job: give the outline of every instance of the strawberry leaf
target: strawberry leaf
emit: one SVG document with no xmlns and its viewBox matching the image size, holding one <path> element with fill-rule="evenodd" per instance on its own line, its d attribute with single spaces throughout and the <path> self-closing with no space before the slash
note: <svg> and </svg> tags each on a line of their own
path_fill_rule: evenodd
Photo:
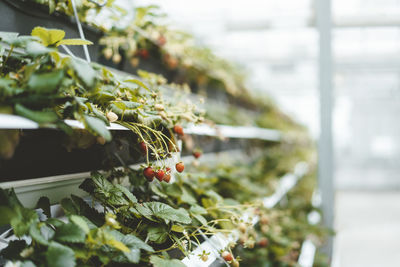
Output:
<svg viewBox="0 0 400 267">
<path fill-rule="evenodd" d="M 153 255 L 150 258 L 150 262 L 152 263 L 154 267 L 184 267 L 187 266 L 180 261 L 176 259 L 164 259 L 160 257 Z"/>
<path fill-rule="evenodd" d="M 71 248 L 67 247 L 55 242 L 51 242 L 49 247 L 46 253 L 47 266 L 58 267 L 73 267 L 76 265 L 74 252 Z"/>
<path fill-rule="evenodd" d="M 70 224 L 65 224 L 57 228 L 56 231 L 54 238 L 55 240 L 63 242 L 79 243 L 83 243 L 84 242 L 86 238 L 86 234 L 85 233 L 79 226 L 75 224 L 69 223 Z"/>
</svg>

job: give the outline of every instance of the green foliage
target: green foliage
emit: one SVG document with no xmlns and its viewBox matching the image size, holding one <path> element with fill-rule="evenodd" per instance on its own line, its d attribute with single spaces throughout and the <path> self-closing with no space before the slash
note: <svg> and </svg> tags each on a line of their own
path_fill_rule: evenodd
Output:
<svg viewBox="0 0 400 267">
<path fill-rule="evenodd" d="M 152 263 L 154 267 L 182 267 L 186 266 L 180 261 L 175 259 L 164 259 L 160 257 L 156 256 L 151 256 L 150 258 L 150 262 Z"/>
</svg>

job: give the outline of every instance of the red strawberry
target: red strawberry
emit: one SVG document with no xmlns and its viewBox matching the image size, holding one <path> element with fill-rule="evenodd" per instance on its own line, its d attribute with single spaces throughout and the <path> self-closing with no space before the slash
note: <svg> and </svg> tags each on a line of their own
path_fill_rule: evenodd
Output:
<svg viewBox="0 0 400 267">
<path fill-rule="evenodd" d="M 145 168 L 143 172 L 144 176 L 148 179 L 147 180 L 151 182 L 152 181 L 153 181 L 155 175 L 156 175 L 153 169 L 149 166 L 150 167 Z"/>
<path fill-rule="evenodd" d="M 140 57 L 142 57 L 144 59 L 148 59 L 149 57 L 149 53 L 147 49 L 140 49 L 142 50 L 138 50 L 140 51 L 138 52 Z"/>
<path fill-rule="evenodd" d="M 146 143 L 142 141 L 142 142 L 139 143 L 140 148 L 143 153 L 146 154 L 148 150 L 147 145 Z"/>
<path fill-rule="evenodd" d="M 183 136 L 184 134 L 183 127 L 179 125 L 175 125 L 174 128 L 174 132 L 179 135 Z"/>
<path fill-rule="evenodd" d="M 170 172 L 171 170 L 170 166 L 169 168 L 168 166 L 166 169 L 166 172 Z"/>
<path fill-rule="evenodd" d="M 231 253 L 227 251 L 223 251 L 221 254 L 222 258 L 226 261 L 228 261 L 228 262 L 233 260 L 233 257 Z"/>
<path fill-rule="evenodd" d="M 169 182 L 171 178 L 171 174 L 169 172 L 165 174 L 163 178 L 163 181 L 167 182 L 165 183 L 169 183 Z"/>
<path fill-rule="evenodd" d="M 179 173 L 183 172 L 184 168 L 184 163 L 182 162 L 178 162 L 180 163 L 177 163 L 175 167 L 176 167 L 176 169 Z"/>
<path fill-rule="evenodd" d="M 160 169 L 156 174 L 156 178 L 161 182 L 163 179 L 165 174 L 163 170 Z"/>
<path fill-rule="evenodd" d="M 201 151 L 194 151 L 193 154 L 193 156 L 197 159 L 201 157 L 202 153 Z"/>
<path fill-rule="evenodd" d="M 265 237 L 261 238 L 258 242 L 258 245 L 261 247 L 266 247 L 268 244 L 269 243 L 267 238 Z"/>
</svg>

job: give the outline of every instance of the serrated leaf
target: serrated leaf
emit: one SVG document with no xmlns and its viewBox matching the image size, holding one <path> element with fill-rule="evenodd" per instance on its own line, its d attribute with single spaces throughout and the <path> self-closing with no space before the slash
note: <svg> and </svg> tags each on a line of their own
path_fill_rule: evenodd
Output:
<svg viewBox="0 0 400 267">
<path fill-rule="evenodd" d="M 150 258 L 150 262 L 152 263 L 154 267 L 185 267 L 187 266 L 180 261 L 181 260 L 173 259 L 164 259 L 160 257 L 153 255 Z"/>
<path fill-rule="evenodd" d="M 89 131 L 105 138 L 106 141 L 111 141 L 112 136 L 111 135 L 110 131 L 106 128 L 106 124 L 101 120 L 95 117 L 84 115 L 84 123 L 86 127 Z"/>
<path fill-rule="evenodd" d="M 57 92 L 64 76 L 64 70 L 60 69 L 58 70 L 54 70 L 50 72 L 44 73 L 33 73 L 30 77 L 28 81 L 28 89 L 36 93 L 43 94 L 49 94 Z"/>
<path fill-rule="evenodd" d="M 202 215 L 198 214 L 192 214 L 193 217 L 197 220 L 203 225 L 207 225 L 207 221 Z"/>
<path fill-rule="evenodd" d="M 191 214 L 192 213 L 199 214 L 207 214 L 207 210 L 200 206 L 196 204 L 193 204 L 190 209 Z"/>
<path fill-rule="evenodd" d="M 159 196 L 163 198 L 167 198 L 169 196 L 165 194 L 160 190 L 159 186 L 161 185 L 158 183 L 150 183 L 150 187 L 153 192 Z"/>
<path fill-rule="evenodd" d="M 130 252 L 130 249 L 121 242 L 114 239 L 110 239 L 112 240 L 107 240 L 107 245 L 108 245 L 119 250 L 123 252 Z"/>
<path fill-rule="evenodd" d="M 127 234 L 125 235 L 118 231 L 114 230 L 110 233 L 115 237 L 115 239 L 121 242 L 131 249 L 133 248 L 146 250 L 147 251 L 152 252 L 154 251 L 153 248 L 137 237 L 133 235 L 129 234 Z"/>
<path fill-rule="evenodd" d="M 56 44 L 56 46 L 65 45 L 92 45 L 93 43 L 91 41 L 82 39 L 65 39 L 58 41 Z"/>
<path fill-rule="evenodd" d="M 51 242 L 49 247 L 46 253 L 46 256 L 47 266 L 58 267 L 73 267 L 76 265 L 74 252 L 71 248 L 67 247 L 55 242 Z"/>
<path fill-rule="evenodd" d="M 198 203 L 197 202 L 197 201 L 185 187 L 180 188 L 182 189 L 182 193 L 180 197 L 180 200 L 185 203 L 192 204 Z"/>
<path fill-rule="evenodd" d="M 157 227 L 149 227 L 147 237 L 149 240 L 157 244 L 159 244 L 164 243 L 167 239 L 168 235 L 168 231 L 163 227 L 161 226 Z"/>
<path fill-rule="evenodd" d="M 26 209 L 21 207 L 17 207 L 17 214 L 18 216 L 12 218 L 10 223 L 14 231 L 14 234 L 18 237 L 22 236 L 28 233 L 31 224 L 33 224 L 38 221 L 38 216 L 36 212 L 32 210 Z"/>
<path fill-rule="evenodd" d="M 95 86 L 96 82 L 96 73 L 95 71 L 90 64 L 83 60 L 77 59 L 71 59 L 72 66 L 75 71 L 75 72 L 78 77 L 83 83 L 83 84 L 89 88 L 93 88 Z"/>
<path fill-rule="evenodd" d="M 136 204 L 135 206 L 130 208 L 129 210 L 134 213 L 138 213 L 142 216 L 152 221 L 156 221 L 156 220 L 152 218 L 153 212 L 148 208 L 142 204 Z M 134 211 L 132 210 L 135 209 Z"/>
<path fill-rule="evenodd" d="M 175 209 L 168 205 L 160 202 L 147 202 L 142 204 L 153 212 L 153 216 L 166 220 L 168 220 L 178 222 L 186 224 L 189 224 L 191 221 L 189 214 L 183 209 Z"/>
<path fill-rule="evenodd" d="M 90 230 L 88 225 L 84 218 L 83 218 L 80 216 L 75 215 L 71 215 L 68 219 L 79 227 L 87 234 L 88 234 Z"/>
<path fill-rule="evenodd" d="M 125 187 L 121 185 L 117 184 L 113 185 L 118 189 L 129 199 L 131 203 L 137 203 L 137 198 Z"/>
<path fill-rule="evenodd" d="M 35 27 L 32 31 L 31 35 L 39 37 L 41 41 L 44 46 L 54 45 L 65 37 L 65 33 L 63 30 L 53 29 L 49 29 L 42 27 Z"/>
<path fill-rule="evenodd" d="M 140 250 L 138 249 L 132 249 L 128 252 L 124 252 L 124 256 L 128 259 L 129 262 L 134 263 L 139 263 L 140 259 Z"/>
<path fill-rule="evenodd" d="M 62 208 L 63 208 L 64 212 L 68 214 L 68 213 L 73 214 L 78 214 L 78 212 L 79 212 L 77 208 L 71 199 L 67 198 L 63 198 L 60 203 Z"/>
<path fill-rule="evenodd" d="M 91 224 L 95 223 L 94 224 L 99 227 L 103 225 L 105 221 L 103 213 L 99 213 L 96 209 L 90 206 L 81 198 L 75 195 L 71 195 L 73 202 L 78 209 L 78 212 L 75 214 L 78 215 L 85 216 L 82 218 L 88 219 L 87 223 L 88 223 L 89 228 L 95 228 Z"/>
<path fill-rule="evenodd" d="M 48 197 L 41 196 L 43 197 L 40 197 L 36 205 L 36 208 L 38 208 L 42 209 L 44 214 L 49 218 L 51 217 L 50 205 L 50 201 Z"/>
<path fill-rule="evenodd" d="M 40 244 L 47 246 L 49 243 L 47 239 L 46 241 L 46 238 L 42 236 L 42 234 L 40 230 L 36 224 L 32 224 L 30 227 L 29 233 L 33 240 L 34 240 Z"/>
<path fill-rule="evenodd" d="M 78 226 L 76 224 L 68 223 L 70 224 L 65 224 L 57 228 L 55 234 L 54 239 L 62 242 L 81 243 L 85 242 L 86 236 L 85 232 Z"/>
</svg>

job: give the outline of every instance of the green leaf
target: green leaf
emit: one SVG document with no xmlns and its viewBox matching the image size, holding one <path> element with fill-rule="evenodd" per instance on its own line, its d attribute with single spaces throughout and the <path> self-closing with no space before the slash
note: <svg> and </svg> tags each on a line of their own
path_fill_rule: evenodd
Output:
<svg viewBox="0 0 400 267">
<path fill-rule="evenodd" d="M 207 214 L 207 210 L 200 206 L 196 204 L 193 204 L 190 209 L 191 214 L 192 213 L 199 214 Z"/>
<path fill-rule="evenodd" d="M 106 128 L 106 125 L 102 120 L 95 117 L 84 115 L 84 123 L 86 127 L 89 131 L 105 138 L 106 141 L 111 141 L 112 136 L 111 135 L 110 131 Z"/>
<path fill-rule="evenodd" d="M 31 261 L 25 261 L 21 262 L 21 263 L 20 267 L 36 267 L 36 265 Z"/>
<path fill-rule="evenodd" d="M 121 242 L 114 239 L 109 239 L 111 240 L 107 240 L 106 243 L 108 245 L 123 252 L 130 252 L 130 249 Z"/>
<path fill-rule="evenodd" d="M 46 224 L 51 225 L 54 227 L 58 227 L 64 224 L 64 222 L 56 218 L 49 218 L 46 220 Z"/>
<path fill-rule="evenodd" d="M 129 210 L 134 213 L 138 213 L 144 217 L 152 221 L 156 221 L 156 220 L 152 218 L 153 213 L 148 207 L 143 205 L 144 204 L 136 204 L 135 206 L 130 208 Z"/>
<path fill-rule="evenodd" d="M 149 240 L 157 244 L 159 244 L 163 243 L 167 240 L 168 234 L 168 232 L 164 227 L 160 226 L 158 227 L 149 227 L 147 237 Z"/>
<path fill-rule="evenodd" d="M 150 262 L 152 263 L 154 267 L 185 267 L 187 266 L 180 261 L 181 260 L 173 259 L 164 259 L 160 257 L 153 255 L 150 258 Z"/>
<path fill-rule="evenodd" d="M 48 197 L 41 196 L 43 197 L 40 197 L 36 205 L 36 208 L 38 208 L 42 209 L 45 215 L 49 218 L 51 217 L 50 205 L 50 201 Z"/>
<path fill-rule="evenodd" d="M 81 243 L 85 242 L 86 236 L 85 232 L 77 225 L 76 224 L 68 223 L 70 224 L 65 224 L 57 228 L 55 234 L 54 239 L 62 242 Z"/>
<path fill-rule="evenodd" d="M 38 216 L 36 212 L 32 210 L 26 209 L 22 207 L 17 207 L 17 215 L 19 216 L 12 218 L 10 223 L 13 229 L 16 236 L 19 237 L 24 235 L 28 233 L 29 231 L 30 225 L 33 224 L 38 221 Z"/>
<path fill-rule="evenodd" d="M 85 220 L 87 217 L 88 221 L 87 222 L 90 229 L 94 228 L 93 223 L 97 226 L 99 226 L 99 227 L 103 225 L 105 221 L 103 213 L 99 213 L 96 209 L 90 206 L 81 198 L 75 195 L 71 195 L 71 197 L 75 206 L 78 210 L 78 212 L 74 214 L 78 215 L 82 215 Z"/>
<path fill-rule="evenodd" d="M 30 227 L 29 233 L 33 240 L 34 240 L 40 244 L 47 246 L 49 243 L 47 239 L 43 236 L 40 230 L 36 224 L 32 224 Z"/>
<path fill-rule="evenodd" d="M 42 27 L 35 27 L 32 31 L 31 35 L 39 37 L 43 45 L 46 46 L 53 45 L 60 41 L 65 37 L 65 33 L 63 30 L 53 29 L 49 29 Z"/>
<path fill-rule="evenodd" d="M 60 203 L 62 208 L 63 208 L 64 212 L 68 214 L 78 214 L 79 212 L 77 208 L 72 200 L 68 198 L 63 198 Z"/>
<path fill-rule="evenodd" d="M 95 71 L 90 64 L 83 60 L 79 59 L 71 59 L 72 67 L 75 71 L 76 74 L 83 84 L 89 88 L 93 88 L 95 86 L 96 82 L 96 73 Z"/>
<path fill-rule="evenodd" d="M 90 45 L 94 44 L 90 41 L 82 39 L 65 39 L 58 41 L 56 44 L 56 46 L 65 45 Z"/>
<path fill-rule="evenodd" d="M 197 220 L 203 225 L 207 225 L 207 221 L 202 215 L 198 214 L 192 214 L 193 217 Z"/>
<path fill-rule="evenodd" d="M 14 108 L 15 114 L 19 115 L 32 120 L 40 124 L 44 124 L 53 123 L 57 122 L 60 119 L 54 111 L 34 111 L 27 108 L 20 104 L 16 104 Z"/>
<path fill-rule="evenodd" d="M 84 218 L 83 217 L 75 215 L 71 215 L 68 219 L 82 229 L 84 233 L 88 234 L 90 230 L 88 225 Z"/>
<path fill-rule="evenodd" d="M 139 263 L 140 259 L 140 250 L 138 249 L 132 249 L 128 252 L 124 252 L 124 256 L 128 259 L 129 262 L 134 263 Z"/>
<path fill-rule="evenodd" d="M 130 248 L 141 249 L 151 252 L 154 252 L 153 248 L 137 237 L 131 234 L 127 234 L 125 235 L 120 232 L 116 230 L 114 230 L 110 232 L 114 237 L 117 240 L 121 242 Z"/>
<path fill-rule="evenodd" d="M 54 51 L 54 49 L 49 48 L 45 46 L 40 43 L 34 41 L 32 42 L 28 42 L 26 46 L 26 51 L 28 55 L 35 57 L 47 54 Z"/>
<path fill-rule="evenodd" d="M 198 203 L 197 202 L 197 201 L 188 190 L 184 187 L 180 188 L 182 189 L 182 195 L 180 196 L 180 200 L 185 203 L 192 204 Z"/>
<path fill-rule="evenodd" d="M 46 253 L 47 266 L 58 267 L 73 267 L 76 265 L 75 260 L 75 256 L 73 251 L 71 248 L 67 247 L 55 242 L 52 242 L 49 247 Z"/>
<path fill-rule="evenodd" d="M 121 191 L 130 201 L 132 203 L 137 203 L 137 198 L 125 187 L 121 185 L 117 184 L 115 184 L 115 187 Z"/>
<path fill-rule="evenodd" d="M 186 224 L 189 224 L 191 221 L 189 214 L 183 209 L 175 209 L 168 205 L 160 202 L 147 202 L 142 204 L 144 206 L 151 210 L 153 214 L 153 216 L 166 220 L 178 222 Z"/>
<path fill-rule="evenodd" d="M 60 69 L 56 70 L 51 71 L 53 72 L 41 73 L 33 73 L 30 77 L 28 83 L 28 88 L 32 91 L 36 93 L 43 94 L 51 94 L 56 92 L 59 90 L 59 86 L 61 82 L 64 77 L 64 70 Z"/>
<path fill-rule="evenodd" d="M 172 231 L 181 233 L 185 230 L 183 226 L 179 225 L 172 225 L 171 230 Z"/>
<path fill-rule="evenodd" d="M 145 89 L 148 91 L 150 91 L 150 90 L 142 81 L 135 79 L 127 79 L 129 80 L 125 80 L 124 82 L 128 82 L 136 84 Z"/>
</svg>

